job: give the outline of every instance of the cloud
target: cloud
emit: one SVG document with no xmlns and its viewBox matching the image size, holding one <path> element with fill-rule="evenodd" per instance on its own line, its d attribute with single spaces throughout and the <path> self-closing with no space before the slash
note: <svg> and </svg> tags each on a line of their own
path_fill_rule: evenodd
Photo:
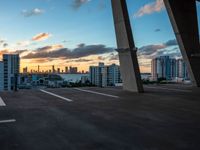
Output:
<svg viewBox="0 0 200 150">
<path fill-rule="evenodd" d="M 67 40 L 63 40 L 62 43 L 69 43 L 71 41 Z"/>
<path fill-rule="evenodd" d="M 113 52 L 114 50 L 114 48 L 107 47 L 104 45 L 91 45 L 79 44 L 77 47 L 77 48 L 71 50 L 67 48 L 62 48 L 51 51 L 48 50 L 52 48 L 52 46 L 48 46 L 40 48 L 28 54 L 23 57 L 25 59 L 42 58 L 55 58 L 72 59 L 79 58 L 88 56 L 93 55 L 98 55 Z"/>
<path fill-rule="evenodd" d="M 0 40 L 0 46 L 3 46 L 1 47 L 5 48 L 9 45 L 8 44 L 5 40 Z"/>
<path fill-rule="evenodd" d="M 166 45 L 168 47 L 169 46 L 173 46 L 178 45 L 177 40 L 173 39 L 175 40 L 170 40 L 163 44 Z"/>
<path fill-rule="evenodd" d="M 104 61 L 106 58 L 107 57 L 99 56 L 97 58 L 98 61 Z"/>
<path fill-rule="evenodd" d="M 4 54 L 9 53 L 9 50 L 5 49 L 4 50 L 0 50 L 0 56 L 2 56 Z"/>
<path fill-rule="evenodd" d="M 4 54 L 21 54 L 27 51 L 28 50 L 22 50 L 12 51 L 8 49 L 2 49 L 4 50 L 0 50 L 0 56 Z"/>
<path fill-rule="evenodd" d="M 91 0 L 73 0 L 72 7 L 76 10 L 80 8 L 82 6 L 90 1 Z"/>
<path fill-rule="evenodd" d="M 139 62 L 141 69 L 146 72 L 150 72 L 151 60 L 154 58 L 162 56 L 166 56 L 166 55 L 172 58 L 181 58 L 181 54 L 179 48 L 175 39 L 171 40 L 169 40 L 163 43 L 154 45 L 147 45 L 140 48 L 139 49 L 137 55 L 138 53 Z"/>
<path fill-rule="evenodd" d="M 145 67 L 151 68 L 149 67 L 151 67 L 151 63 L 148 62 L 150 61 L 143 61 L 139 62 L 140 66 Z"/>
<path fill-rule="evenodd" d="M 158 50 L 166 48 L 167 47 L 163 44 L 159 44 L 161 45 L 148 45 L 144 46 L 139 49 L 139 55 L 150 55 Z"/>
<path fill-rule="evenodd" d="M 58 44 L 59 45 L 54 45 L 42 47 L 43 48 L 38 48 L 37 51 L 42 52 L 49 52 L 58 50 L 64 48 L 63 46 Z"/>
<path fill-rule="evenodd" d="M 4 43 L 6 41 L 4 40 L 0 40 L 0 45 Z"/>
<path fill-rule="evenodd" d="M 25 47 L 30 45 L 30 41 L 21 41 L 17 43 L 17 46 Z"/>
<path fill-rule="evenodd" d="M 112 61 L 114 61 L 119 60 L 119 55 L 117 54 L 112 53 L 110 56 L 109 60 Z"/>
<path fill-rule="evenodd" d="M 153 31 L 157 32 L 160 32 L 162 30 L 158 28 Z"/>
<path fill-rule="evenodd" d="M 31 10 L 24 10 L 20 13 L 25 17 L 28 17 L 42 15 L 45 11 L 43 9 L 35 8 Z"/>
<path fill-rule="evenodd" d="M 89 62 L 94 60 L 91 59 L 84 59 L 80 58 L 80 59 L 73 60 L 73 62 Z"/>
<path fill-rule="evenodd" d="M 174 40 L 170 40 L 162 44 L 152 45 L 147 45 L 140 48 L 139 47 L 138 56 L 141 58 L 153 59 L 152 58 L 164 55 L 168 55 L 172 56 L 175 55 L 173 56 L 179 55 L 180 52 L 178 48 L 174 49 L 166 49 L 173 46 L 177 46 L 177 42 L 174 38 Z"/>
<path fill-rule="evenodd" d="M 51 37 L 52 35 L 49 33 L 40 33 L 36 35 L 32 38 L 32 41 L 43 41 Z"/>
<path fill-rule="evenodd" d="M 156 0 L 156 1 L 145 5 L 138 10 L 134 15 L 135 18 L 141 17 L 145 15 L 148 15 L 153 13 L 162 11 L 165 7 L 163 0 Z"/>
<path fill-rule="evenodd" d="M 8 43 L 4 43 L 3 46 L 4 48 L 8 47 Z"/>
<path fill-rule="evenodd" d="M 44 58 L 40 58 L 38 59 L 33 59 L 32 58 L 31 63 L 41 63 L 39 64 L 43 63 L 47 63 L 53 61 L 53 59 Z"/>
</svg>

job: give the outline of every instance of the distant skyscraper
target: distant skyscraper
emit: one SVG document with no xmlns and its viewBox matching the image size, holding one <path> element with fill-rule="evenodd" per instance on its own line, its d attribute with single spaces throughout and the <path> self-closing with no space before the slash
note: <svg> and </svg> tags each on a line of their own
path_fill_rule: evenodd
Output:
<svg viewBox="0 0 200 150">
<path fill-rule="evenodd" d="M 4 79 L 4 90 L 17 90 L 17 86 L 19 82 L 19 73 L 20 63 L 20 59 L 18 54 L 4 54 L 3 57 Z"/>
<path fill-rule="evenodd" d="M 40 66 L 38 64 L 38 69 L 37 71 L 39 74 L 40 70 Z"/>
<path fill-rule="evenodd" d="M 65 67 L 65 73 L 69 73 L 69 71 L 68 67 Z"/>
<path fill-rule="evenodd" d="M 60 73 L 60 68 L 57 68 L 57 73 Z"/>
<path fill-rule="evenodd" d="M 23 69 L 23 73 L 28 73 L 28 68 L 26 67 L 24 68 Z"/>
<path fill-rule="evenodd" d="M 70 65 L 69 72 L 71 74 L 77 74 L 78 72 L 78 68 L 76 67 L 71 67 Z"/>
<path fill-rule="evenodd" d="M 52 69 L 52 73 L 55 73 L 55 66 L 53 64 Z"/>
</svg>

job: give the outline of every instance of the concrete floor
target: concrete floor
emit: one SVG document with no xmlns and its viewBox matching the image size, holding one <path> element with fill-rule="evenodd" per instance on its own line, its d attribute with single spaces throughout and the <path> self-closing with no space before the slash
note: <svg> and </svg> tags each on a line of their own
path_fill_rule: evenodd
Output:
<svg viewBox="0 0 200 150">
<path fill-rule="evenodd" d="M 7 106 L 0 106 L 0 150 L 179 150 L 195 150 L 200 149 L 200 89 L 188 86 L 174 85 L 163 85 L 161 86 L 145 86 L 146 93 L 142 94 L 132 93 L 123 91 L 119 88 L 93 88 L 71 89 L 43 89 L 47 92 L 51 92 L 50 94 L 37 90 L 24 90 L 14 93 L 8 92 L 0 93 L 0 96 Z"/>
</svg>

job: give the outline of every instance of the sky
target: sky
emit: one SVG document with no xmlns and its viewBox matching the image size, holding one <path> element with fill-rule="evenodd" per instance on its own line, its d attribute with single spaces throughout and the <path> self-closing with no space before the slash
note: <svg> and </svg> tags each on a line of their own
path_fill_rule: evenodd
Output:
<svg viewBox="0 0 200 150">
<path fill-rule="evenodd" d="M 62 69 L 66 66 L 75 66 L 79 68 L 79 72 L 83 70 L 88 71 L 89 66 L 98 64 L 98 62 L 104 62 L 108 65 L 114 63 L 119 64 L 118 56 L 114 49 L 116 49 L 116 42 L 111 5 L 111 0 L 0 0 L 0 58 L 3 53 L 19 53 L 21 58 L 21 69 L 27 66 L 29 70 L 32 69 L 37 69 L 38 64 L 44 70 L 48 70 L 53 65 Z M 179 59 L 181 56 L 165 7 L 162 0 L 127 0 L 127 4 L 135 42 L 136 46 L 139 48 L 138 55 L 141 72 L 150 72 L 151 63 L 151 59 L 163 55 L 168 55 Z M 200 8 L 199 4 L 197 4 L 198 12 Z"/>
</svg>

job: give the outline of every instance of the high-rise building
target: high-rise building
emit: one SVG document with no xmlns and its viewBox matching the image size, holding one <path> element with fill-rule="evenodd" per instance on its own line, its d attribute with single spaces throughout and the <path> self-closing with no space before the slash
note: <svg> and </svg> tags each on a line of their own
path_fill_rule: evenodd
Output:
<svg viewBox="0 0 200 150">
<path fill-rule="evenodd" d="M 162 56 L 157 58 L 156 58 L 152 60 L 151 64 L 152 78 L 153 80 L 157 80 L 159 78 L 166 78 L 166 80 L 170 80 L 179 77 L 177 78 L 189 79 L 188 74 L 188 72 L 185 64 L 182 59 L 177 59 L 179 60 L 173 59 L 172 59 L 168 56 Z"/>
<path fill-rule="evenodd" d="M 167 80 L 171 79 L 171 58 L 170 60 L 169 56 L 161 56 L 160 58 L 161 72 L 161 76 L 162 78 L 166 78 Z"/>
<path fill-rule="evenodd" d="M 99 63 L 99 70 L 100 68 L 99 73 L 101 74 L 98 75 L 100 79 L 99 81 L 100 81 L 99 85 L 100 84 L 99 86 L 105 87 L 108 86 L 108 73 L 107 66 L 104 65 L 104 63 Z"/>
<path fill-rule="evenodd" d="M 189 75 L 187 70 L 186 63 L 182 60 L 184 59 L 178 59 L 177 62 L 177 77 L 180 78 L 189 79 Z"/>
<path fill-rule="evenodd" d="M 160 58 L 156 58 L 152 60 L 151 64 L 151 68 L 152 76 L 153 80 L 157 80 L 157 79 L 162 77 L 163 75 L 163 71 L 161 63 L 161 59 Z"/>
<path fill-rule="evenodd" d="M 119 65 L 118 67 L 116 64 L 113 64 L 107 67 L 108 73 L 108 85 L 112 85 L 111 86 L 121 82 L 121 78 Z"/>
<path fill-rule="evenodd" d="M 103 65 L 105 64 L 103 63 L 99 63 L 99 66 L 90 66 L 90 80 L 92 84 L 98 86 L 103 87 L 107 86 L 107 67 Z"/>
<path fill-rule="evenodd" d="M 3 91 L 4 89 L 4 65 L 3 61 L 0 61 L 0 91 Z"/>
<path fill-rule="evenodd" d="M 100 72 L 100 68 L 97 66 L 90 66 L 89 70 L 90 78 L 90 82 L 94 85 L 100 86 L 101 85 L 100 82 L 100 77 L 99 76 Z"/>
<path fill-rule="evenodd" d="M 119 66 L 118 66 L 114 64 L 110 66 L 105 66 L 104 63 L 99 63 L 99 66 L 90 66 L 90 80 L 92 84 L 98 86 L 102 87 L 111 86 L 115 85 L 117 83 L 121 83 L 121 78 Z"/>
<path fill-rule="evenodd" d="M 4 82 L 3 85 L 3 89 L 6 90 L 10 91 L 11 90 L 17 90 L 18 86 L 17 88 L 19 81 L 19 73 L 20 63 L 20 59 L 18 54 L 4 54 L 3 57 L 3 73 L 4 71 L 3 79 L 4 77 L 3 82 Z"/>
<path fill-rule="evenodd" d="M 177 64 L 176 66 L 177 62 L 176 64 L 177 60 L 175 59 L 170 59 L 170 77 L 173 78 L 177 77 Z"/>
</svg>

